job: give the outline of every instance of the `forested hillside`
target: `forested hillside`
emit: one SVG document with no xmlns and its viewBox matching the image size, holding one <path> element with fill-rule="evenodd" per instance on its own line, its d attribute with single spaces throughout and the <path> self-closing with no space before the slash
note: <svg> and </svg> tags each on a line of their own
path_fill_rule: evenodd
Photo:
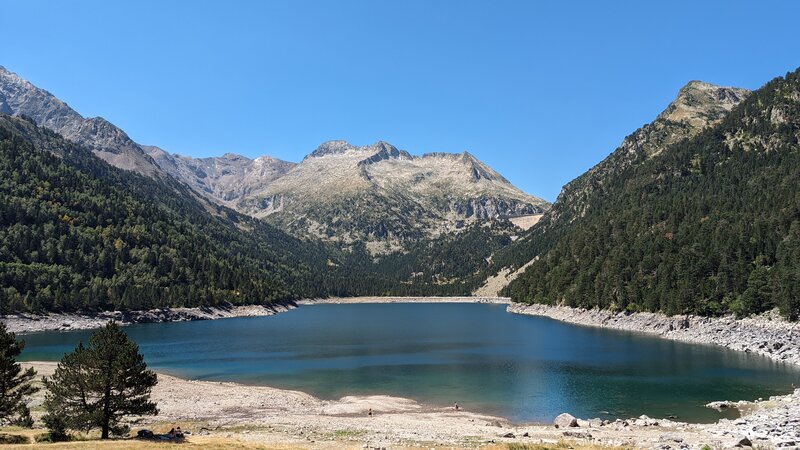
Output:
<svg viewBox="0 0 800 450">
<path fill-rule="evenodd" d="M 482 284 L 488 274 L 492 254 L 510 244 L 513 236 L 521 231 L 506 220 L 494 220 L 470 225 L 457 233 L 445 235 L 437 239 L 420 241 L 406 252 L 385 255 L 375 260 L 363 243 L 358 243 L 341 266 L 334 269 L 340 278 L 327 289 L 334 295 L 396 295 L 405 296 L 428 295 L 449 295 L 464 296 L 469 295 Z"/>
<path fill-rule="evenodd" d="M 171 180 L 156 180 L 110 166 L 86 149 L 24 119 L 0 114 L 0 309 L 0 313 L 55 311 L 129 309 L 230 304 L 258 304 L 320 296 L 382 295 L 469 294 L 482 279 L 492 252 L 509 243 L 515 228 L 503 220 L 472 226 L 462 232 L 436 241 L 422 241 L 408 251 L 375 259 L 361 243 L 344 252 L 320 241 L 296 239 L 258 220 L 214 204 L 194 194 L 188 187 Z"/>
<path fill-rule="evenodd" d="M 633 310 L 662 311 L 671 314 L 680 313 L 717 314 L 732 312 L 743 315 L 778 307 L 785 316 L 796 320 L 800 315 L 800 127 L 800 73 L 795 72 L 766 84 L 724 117 L 717 125 L 670 145 L 636 165 L 617 165 L 600 179 L 603 191 L 570 218 L 570 226 L 547 230 L 555 218 L 547 218 L 531 232 L 538 236 L 527 244 L 540 258 L 503 292 L 520 301 Z"/>
<path fill-rule="evenodd" d="M 190 190 L 177 182 L 158 181 L 110 166 L 85 149 L 23 119 L 0 115 L 0 292 L 0 312 L 91 309 L 136 309 L 171 306 L 262 303 L 324 294 L 321 279 L 328 256 L 323 245 L 299 241 L 267 225 L 196 198 Z"/>
</svg>

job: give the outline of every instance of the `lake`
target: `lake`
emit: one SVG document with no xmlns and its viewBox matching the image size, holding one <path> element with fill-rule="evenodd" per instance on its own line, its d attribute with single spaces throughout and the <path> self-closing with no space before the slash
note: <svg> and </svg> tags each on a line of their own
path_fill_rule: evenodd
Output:
<svg viewBox="0 0 800 450">
<path fill-rule="evenodd" d="M 172 323 L 139 324 L 123 328 L 139 344 L 150 368 L 185 378 L 258 384 L 300 390 L 328 400 L 348 395 L 383 394 L 413 398 L 429 404 L 446 406 L 457 402 L 466 409 L 502 416 L 516 422 L 549 422 L 559 413 L 568 412 L 579 417 L 677 416 L 682 420 L 698 422 L 717 421 L 721 414 L 702 405 L 715 400 L 748 400 L 791 392 L 791 383 L 800 381 L 800 369 L 762 357 L 713 346 L 681 343 L 635 333 L 570 325 L 546 318 L 509 314 L 501 304 L 326 304 L 301 307 L 275 316 Z M 24 360 L 58 360 L 92 332 L 88 331 L 34 333 L 25 336 Z"/>
</svg>

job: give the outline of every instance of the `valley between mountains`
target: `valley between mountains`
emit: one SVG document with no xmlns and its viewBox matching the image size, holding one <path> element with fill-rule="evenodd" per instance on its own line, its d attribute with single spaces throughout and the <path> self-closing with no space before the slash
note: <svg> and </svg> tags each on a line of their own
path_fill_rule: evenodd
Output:
<svg viewBox="0 0 800 450">
<path fill-rule="evenodd" d="M 0 66 L 0 316 L 17 331 L 40 331 L 71 317 L 90 328 L 108 317 L 133 322 L 205 319 L 279 313 L 311 299 L 439 297 L 511 301 L 510 311 L 552 317 L 565 322 L 653 333 L 676 340 L 715 343 L 789 364 L 798 363 L 797 324 L 800 314 L 800 70 L 777 77 L 755 91 L 690 81 L 653 121 L 636 130 L 596 166 L 565 185 L 554 204 L 516 188 L 507 179 L 469 153 L 415 152 L 383 142 L 360 146 L 339 140 L 324 142 L 297 163 L 264 156 L 253 159 L 229 152 L 214 158 L 193 158 L 135 142 L 122 130 L 102 118 L 86 118 L 48 92 Z M 724 446 L 751 434 L 767 445 L 790 446 L 798 436 L 797 392 L 758 404 L 740 404 L 746 417 L 703 427 L 674 422 L 582 423 L 607 444 L 658 442 L 680 447 L 681 441 L 648 431 L 618 440 L 630 424 L 638 430 L 656 426 L 689 436 L 698 445 L 717 435 Z M 456 417 L 453 434 L 442 437 L 416 422 L 427 440 L 464 443 L 454 436 L 478 429 Z M 305 405 L 283 432 L 308 432 L 309 413 Z M 487 440 L 499 431 L 481 424 L 480 439 Z M 360 419 L 336 418 L 349 427 L 364 427 Z M 556 436 L 591 440 L 583 430 Z M 304 397 L 312 405 L 351 407 Z M 188 382 L 170 378 L 171 387 L 185 389 Z M 438 419 L 450 414 L 438 410 L 422 419 Z M 401 433 L 390 436 L 400 442 L 415 442 Z M 356 415 L 370 403 L 357 399 Z M 528 428 L 514 426 L 509 439 Z M 227 386 L 241 396 L 243 386 Z M 479 414 L 466 420 L 490 420 Z"/>
<path fill-rule="evenodd" d="M 519 301 L 619 310 L 708 315 L 761 313 L 776 308 L 791 321 L 800 315 L 798 253 L 798 92 L 797 71 L 775 79 L 754 92 L 691 80 L 652 122 L 633 132 L 603 161 L 565 186 L 554 205 L 522 191 L 468 152 L 414 154 L 383 142 L 358 147 L 342 140 L 325 142 L 297 163 L 264 156 L 253 159 L 230 153 L 210 158 L 193 158 L 133 142 L 123 131 L 101 118 L 85 118 L 56 97 L 4 68 L 0 70 L 0 110 L 5 154 L 0 262 L 4 313 L 259 304 L 313 297 L 372 295 L 503 295 Z"/>
</svg>

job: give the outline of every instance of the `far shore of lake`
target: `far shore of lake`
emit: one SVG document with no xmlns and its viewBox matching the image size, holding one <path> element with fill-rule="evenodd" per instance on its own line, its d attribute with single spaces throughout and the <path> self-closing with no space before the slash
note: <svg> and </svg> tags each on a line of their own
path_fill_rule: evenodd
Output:
<svg viewBox="0 0 800 450">
<path fill-rule="evenodd" d="M 35 332 L 80 330 L 100 328 L 110 320 L 114 320 L 123 325 L 139 323 L 152 323 L 223 319 L 227 318 L 267 316 L 287 311 L 301 305 L 360 303 L 477 303 L 510 304 L 511 299 L 500 297 L 474 297 L 470 296 L 452 297 L 376 297 L 352 297 L 299 300 L 295 302 L 280 302 L 268 305 L 221 306 L 207 307 L 182 307 L 135 311 L 72 312 L 68 313 L 24 313 L 0 316 L 1 320 L 11 332 L 22 334 Z"/>
</svg>

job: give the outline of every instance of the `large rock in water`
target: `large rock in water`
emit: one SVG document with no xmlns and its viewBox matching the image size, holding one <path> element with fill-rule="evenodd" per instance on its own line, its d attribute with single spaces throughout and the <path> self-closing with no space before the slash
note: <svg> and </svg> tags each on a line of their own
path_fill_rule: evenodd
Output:
<svg viewBox="0 0 800 450">
<path fill-rule="evenodd" d="M 558 428 L 578 427 L 577 419 L 573 416 L 567 413 L 563 413 L 559 415 L 554 419 L 554 425 Z"/>
</svg>

